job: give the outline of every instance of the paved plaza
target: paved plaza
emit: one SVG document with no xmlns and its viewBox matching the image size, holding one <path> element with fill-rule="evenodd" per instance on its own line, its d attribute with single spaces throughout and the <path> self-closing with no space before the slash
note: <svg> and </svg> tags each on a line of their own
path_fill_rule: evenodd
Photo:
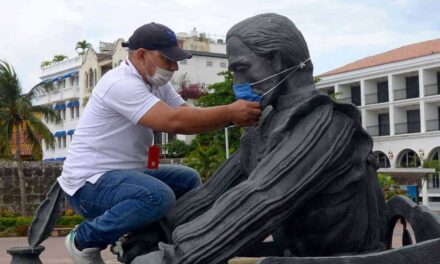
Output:
<svg viewBox="0 0 440 264">
<path fill-rule="evenodd" d="M 40 258 L 44 264 L 73 264 L 73 261 L 70 259 L 64 246 L 64 237 L 50 237 L 48 240 L 44 241 L 43 245 L 47 249 L 41 254 Z M 0 263 L 5 264 L 10 263 L 11 259 L 10 255 L 6 253 L 6 249 L 16 246 L 27 246 L 27 237 L 16 237 L 14 238 L 0 238 Z M 393 247 L 401 247 L 402 226 L 398 224 L 395 230 L 393 240 Z M 119 263 L 114 255 L 110 251 L 108 247 L 102 254 L 104 261 L 108 264 L 114 264 Z"/>
</svg>

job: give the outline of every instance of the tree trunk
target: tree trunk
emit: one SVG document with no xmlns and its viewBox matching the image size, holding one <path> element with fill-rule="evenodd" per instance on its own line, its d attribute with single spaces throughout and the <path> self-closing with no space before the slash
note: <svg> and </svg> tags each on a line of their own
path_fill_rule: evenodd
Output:
<svg viewBox="0 0 440 264">
<path fill-rule="evenodd" d="M 15 146 L 16 144 L 15 151 L 15 158 L 17 162 L 17 168 L 19 179 L 20 194 L 21 206 L 21 216 L 25 216 L 27 215 L 26 208 L 26 203 L 25 184 L 23 170 L 20 152 L 20 133 L 19 135 L 20 129 L 20 125 L 16 123 L 16 135 Z"/>
</svg>

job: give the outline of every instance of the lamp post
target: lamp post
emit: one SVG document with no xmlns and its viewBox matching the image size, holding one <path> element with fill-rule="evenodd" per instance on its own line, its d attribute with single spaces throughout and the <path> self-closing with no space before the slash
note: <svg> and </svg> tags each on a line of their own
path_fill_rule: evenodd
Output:
<svg viewBox="0 0 440 264">
<path fill-rule="evenodd" d="M 229 157 L 229 142 L 228 131 L 228 127 L 225 127 L 225 147 L 226 159 L 230 158 Z"/>
</svg>

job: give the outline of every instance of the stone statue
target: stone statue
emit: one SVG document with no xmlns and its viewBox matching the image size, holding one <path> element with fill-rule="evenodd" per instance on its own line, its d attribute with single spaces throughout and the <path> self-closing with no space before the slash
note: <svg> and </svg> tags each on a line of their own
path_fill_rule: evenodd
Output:
<svg viewBox="0 0 440 264">
<path fill-rule="evenodd" d="M 313 67 L 306 42 L 301 33 L 288 18 L 275 14 L 262 14 L 241 21 L 229 30 L 226 41 L 229 66 L 234 74 L 234 83 L 246 86 L 252 82 L 252 96 L 260 100 L 264 110 L 258 126 L 248 128 L 241 139 L 241 147 L 202 187 L 183 196 L 166 218 L 166 225 L 172 234 L 172 242 L 159 244 L 160 250 L 137 258 L 132 263 L 196 264 L 224 263 L 272 234 L 274 241 L 274 252 L 280 256 L 327 256 L 379 251 L 384 250 L 387 219 L 384 198 L 377 180 L 371 138 L 361 126 L 359 111 L 354 105 L 337 103 L 314 88 Z"/>
</svg>

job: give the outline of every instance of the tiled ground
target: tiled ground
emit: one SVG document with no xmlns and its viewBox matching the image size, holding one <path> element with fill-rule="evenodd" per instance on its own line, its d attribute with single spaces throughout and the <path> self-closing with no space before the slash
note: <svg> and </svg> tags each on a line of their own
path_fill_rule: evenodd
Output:
<svg viewBox="0 0 440 264">
<path fill-rule="evenodd" d="M 46 250 L 42 253 L 41 258 L 42 262 L 46 264 L 71 264 L 73 263 L 70 259 L 64 247 L 64 237 L 51 237 L 42 244 L 46 247 Z M 10 255 L 6 254 L 6 249 L 16 246 L 25 246 L 27 242 L 26 238 L 22 237 L 18 238 L 0 238 L 0 263 L 10 263 L 11 259 Z M 397 248 L 401 246 L 402 226 L 398 225 L 394 233 L 393 242 L 393 247 Z M 118 263 L 115 256 L 107 248 L 102 254 L 104 259 L 107 264 L 111 264 Z"/>
</svg>

